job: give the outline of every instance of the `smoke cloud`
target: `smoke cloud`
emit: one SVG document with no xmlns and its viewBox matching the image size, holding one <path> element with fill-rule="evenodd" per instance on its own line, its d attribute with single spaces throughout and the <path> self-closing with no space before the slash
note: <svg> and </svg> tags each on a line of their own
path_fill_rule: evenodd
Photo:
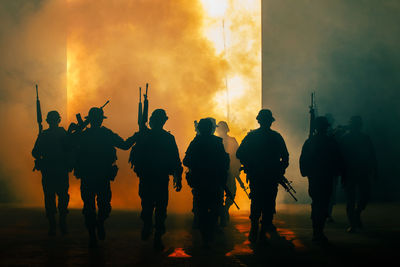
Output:
<svg viewBox="0 0 400 267">
<path fill-rule="evenodd" d="M 254 9 L 242 14 L 237 13 L 236 1 L 227 1 L 226 22 L 227 45 L 229 49 L 229 60 L 203 32 L 207 14 L 201 1 L 168 1 L 152 0 L 118 1 L 92 0 L 52 1 L 47 0 L 21 1 L 10 3 L 5 1 L 0 4 L 1 20 L 0 46 L 3 54 L 1 66 L 2 103 L 1 112 L 7 124 L 2 134 L 1 173 L 0 181 L 9 187 L 7 192 L 26 204 L 42 205 L 42 194 L 39 173 L 32 173 L 33 162 L 30 153 L 37 133 L 34 84 L 39 84 L 43 115 L 54 109 L 61 111 L 62 124 L 65 128 L 74 120 L 76 112 L 86 115 L 90 107 L 103 105 L 107 99 L 111 103 L 104 109 L 107 118 L 103 124 L 126 139 L 138 130 L 137 119 L 138 87 L 149 83 L 150 112 L 157 108 L 165 108 L 169 117 L 165 128 L 175 135 L 182 156 L 194 134 L 193 121 L 205 117 L 212 116 L 219 120 L 226 119 L 226 110 L 221 98 L 226 92 L 225 77 L 232 81 L 232 92 L 247 90 L 249 94 L 231 95 L 232 111 L 241 108 L 245 111 L 241 118 L 239 111 L 232 112 L 232 133 L 240 138 L 255 124 L 254 115 L 260 104 L 260 13 L 254 18 L 250 17 Z M 113 195 L 112 206 L 118 208 L 138 209 L 140 205 L 137 191 L 138 179 L 127 164 L 129 152 L 118 151 L 119 174 L 112 185 Z M 176 212 L 186 212 L 191 210 L 191 194 L 187 185 L 181 193 L 170 192 L 170 209 Z M 82 207 L 79 190 L 79 181 L 70 175 L 71 207 Z M 246 35 L 247 42 L 237 42 L 237 36 Z M 245 54 L 257 51 L 246 58 Z"/>
<path fill-rule="evenodd" d="M 307 192 L 307 179 L 300 178 L 298 163 L 301 147 L 308 134 L 308 106 L 311 92 L 315 90 L 319 116 L 330 112 L 334 117 L 337 124 L 347 124 L 351 115 L 359 115 L 363 117 L 366 131 L 371 137 L 376 149 L 379 162 L 380 180 L 374 184 L 374 197 L 383 200 L 398 199 L 399 182 L 397 178 L 400 171 L 397 161 L 400 145 L 398 137 L 400 133 L 398 101 L 400 94 L 399 88 L 400 54 L 398 48 L 400 44 L 399 23 L 400 2 L 396 1 L 335 1 L 331 0 L 277 1 L 263 0 L 263 106 L 272 108 L 277 120 L 276 127 L 282 132 L 288 143 L 292 163 L 288 171 L 290 176 L 294 178 L 296 188 L 299 187 L 304 201 L 308 199 Z"/>
</svg>

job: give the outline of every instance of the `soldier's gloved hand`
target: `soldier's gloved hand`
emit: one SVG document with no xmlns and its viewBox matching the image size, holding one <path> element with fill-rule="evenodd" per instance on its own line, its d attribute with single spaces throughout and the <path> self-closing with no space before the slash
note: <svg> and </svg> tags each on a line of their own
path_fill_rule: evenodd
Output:
<svg viewBox="0 0 400 267">
<path fill-rule="evenodd" d="M 181 191 L 182 187 L 182 177 L 178 177 L 174 176 L 173 185 L 173 186 L 176 191 L 177 192 Z"/>
</svg>

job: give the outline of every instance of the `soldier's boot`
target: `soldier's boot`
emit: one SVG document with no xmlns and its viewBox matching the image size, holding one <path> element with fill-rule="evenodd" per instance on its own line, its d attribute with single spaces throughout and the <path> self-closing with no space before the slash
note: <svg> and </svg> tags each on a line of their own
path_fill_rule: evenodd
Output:
<svg viewBox="0 0 400 267">
<path fill-rule="evenodd" d="M 257 220 L 252 220 L 251 222 L 251 226 L 248 238 L 251 243 L 256 243 L 259 229 L 259 221 Z"/>
<path fill-rule="evenodd" d="M 164 250 L 165 247 L 162 241 L 162 234 L 160 233 L 155 233 L 154 237 L 153 246 L 155 250 L 160 251 Z"/>
<path fill-rule="evenodd" d="M 267 234 L 266 236 L 267 231 L 263 228 L 265 227 L 261 227 L 261 229 L 259 233 L 259 242 L 263 244 L 266 244 L 268 241 Z"/>
<path fill-rule="evenodd" d="M 97 235 L 99 240 L 105 240 L 106 236 L 106 234 L 104 224 L 104 220 L 100 220 L 100 218 L 97 222 Z"/>
<path fill-rule="evenodd" d="M 95 248 L 99 245 L 97 244 L 96 227 L 94 226 L 90 226 L 89 228 L 88 226 L 89 240 L 89 248 Z"/>
<path fill-rule="evenodd" d="M 56 223 L 55 214 L 48 214 L 47 216 L 49 223 L 49 227 L 48 234 L 49 236 L 53 236 L 56 235 Z"/>
<path fill-rule="evenodd" d="M 355 233 L 356 231 L 357 226 L 356 221 L 356 217 L 355 212 L 352 212 L 348 214 L 349 226 L 346 230 L 348 233 Z"/>
<path fill-rule="evenodd" d="M 61 233 L 64 235 L 68 234 L 67 222 L 66 221 L 67 214 L 60 214 L 59 219 L 59 224 Z"/>
<path fill-rule="evenodd" d="M 148 240 L 150 237 L 152 233 L 153 227 L 151 223 L 144 223 L 141 233 L 141 240 L 144 241 Z"/>
<path fill-rule="evenodd" d="M 357 209 L 355 212 L 354 219 L 355 226 L 360 229 L 363 229 L 363 224 L 361 218 L 361 211 Z"/>
<path fill-rule="evenodd" d="M 313 223 L 313 236 L 312 241 L 316 243 L 321 244 L 323 245 L 328 243 L 328 239 L 325 235 L 323 230 L 324 228 L 326 218 L 322 220 L 314 220 Z"/>
</svg>

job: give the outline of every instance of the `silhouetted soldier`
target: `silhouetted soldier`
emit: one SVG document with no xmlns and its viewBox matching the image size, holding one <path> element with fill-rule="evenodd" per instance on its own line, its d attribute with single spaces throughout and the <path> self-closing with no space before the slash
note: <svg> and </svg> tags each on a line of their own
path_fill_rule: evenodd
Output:
<svg viewBox="0 0 400 267">
<path fill-rule="evenodd" d="M 235 138 L 228 135 L 229 129 L 230 131 L 228 124 L 224 121 L 219 121 L 217 131 L 218 136 L 222 138 L 225 150 L 229 154 L 230 162 L 230 167 L 228 172 L 227 181 L 227 187 L 232 194 L 233 197 L 235 197 L 237 188 L 236 187 L 236 177 L 239 177 L 241 164 L 236 156 L 236 152 L 239 146 Z M 233 204 L 233 200 L 227 197 L 226 196 L 224 205 L 222 209 L 221 216 L 221 226 L 226 226 L 227 222 L 229 222 L 229 209 Z"/>
<path fill-rule="evenodd" d="M 59 126 L 61 119 L 59 113 L 56 111 L 50 111 L 47 115 L 47 119 L 46 120 L 50 127 L 44 131 L 38 136 L 32 152 L 33 157 L 37 160 L 36 167 L 42 172 L 42 183 L 44 195 L 46 215 L 49 221 L 49 235 L 56 235 L 56 222 L 55 215 L 57 211 L 56 204 L 56 194 L 58 197 L 58 204 L 60 229 L 63 234 L 67 234 L 67 229 L 66 218 L 68 211 L 69 196 L 68 192 L 69 186 L 69 178 L 68 174 L 71 165 L 70 156 L 70 144 L 68 135 L 64 128 Z"/>
<path fill-rule="evenodd" d="M 311 215 L 313 230 L 313 241 L 315 242 L 326 243 L 328 240 L 324 234 L 324 228 L 327 217 L 328 217 L 329 207 L 332 195 L 333 187 L 333 179 L 339 175 L 342 167 L 342 161 L 339 146 L 334 137 L 328 135 L 327 133 L 329 126 L 327 118 L 322 116 L 316 118 L 314 122 L 316 133 L 305 141 L 300 158 L 300 168 L 302 176 L 307 176 L 309 181 L 309 194 L 312 199 L 311 209 L 312 207 Z"/>
<path fill-rule="evenodd" d="M 200 120 L 197 127 L 199 133 L 192 141 L 187 149 L 183 164 L 190 169 L 186 176 L 189 185 L 192 189 L 193 197 L 198 209 L 199 226 L 203 241 L 204 246 L 208 246 L 209 242 L 213 239 L 214 232 L 223 202 L 223 189 L 226 182 L 227 174 L 229 167 L 229 156 L 225 151 L 223 144 L 222 139 L 213 135 L 214 127 L 212 121 L 208 118 Z"/>
<path fill-rule="evenodd" d="M 341 125 L 336 126 L 338 127 L 333 127 L 335 122 L 335 120 L 332 114 L 328 113 L 324 115 L 327 119 L 330 126 L 329 127 L 327 132 L 328 136 L 331 136 L 339 143 L 341 139 L 346 132 L 346 127 Z M 333 208 L 336 203 L 337 188 L 338 186 L 339 180 L 339 176 L 335 176 L 333 179 L 332 195 L 331 196 L 328 212 L 327 222 L 330 223 L 334 222 L 333 215 L 332 217 L 333 209 Z"/>
<path fill-rule="evenodd" d="M 256 242 L 259 228 L 259 220 L 262 214 L 260 237 L 261 242 L 266 240 L 266 232 L 276 232 L 276 228 L 273 224 L 273 217 L 276 212 L 275 208 L 275 204 L 278 188 L 278 180 L 284 173 L 289 164 L 289 155 L 283 138 L 279 133 L 270 129 L 272 122 L 275 121 L 270 110 L 266 109 L 262 109 L 258 114 L 257 118 L 260 128 L 249 132 L 240 145 L 236 153 L 237 157 L 243 165 L 248 179 L 250 188 L 251 208 L 250 214 L 251 224 L 249 239 L 252 242 Z"/>
<path fill-rule="evenodd" d="M 347 214 L 350 226 L 347 230 L 350 232 L 355 232 L 357 228 L 362 229 L 363 227 L 361 220 L 361 213 L 365 208 L 370 198 L 371 184 L 371 178 L 377 178 L 377 164 L 375 152 L 373 145 L 369 136 L 362 132 L 363 123 L 361 116 L 354 116 L 350 118 L 349 132 L 343 136 L 340 143 L 345 163 L 344 182 L 344 187 L 347 200 Z M 358 191 L 358 200 L 356 197 L 356 191 Z"/>
<path fill-rule="evenodd" d="M 142 208 L 141 217 L 143 221 L 142 240 L 146 240 L 151 236 L 153 225 L 153 211 L 155 214 L 155 225 L 154 248 L 161 251 L 164 247 L 161 239 L 166 230 L 165 227 L 165 222 L 167 215 L 169 175 L 173 175 L 174 179 L 174 187 L 178 193 L 182 187 L 182 172 L 183 170 L 177 146 L 173 135 L 163 129 L 164 125 L 168 119 L 166 112 L 162 109 L 155 109 L 151 116 L 149 122 L 151 129 L 143 133 L 139 138 L 136 144 L 135 159 L 134 163 L 135 167 L 134 169 L 140 179 L 139 188 L 139 195 L 141 199 Z"/>
<path fill-rule="evenodd" d="M 78 149 L 77 154 L 77 163 L 75 169 L 75 176 L 81 179 L 81 196 L 84 203 L 83 212 L 85 219 L 85 223 L 89 233 L 89 247 L 97 247 L 96 227 L 99 240 L 105 240 L 105 234 L 104 221 L 108 218 L 111 211 L 111 192 L 110 181 L 114 180 L 117 174 L 118 168 L 115 164 L 117 157 L 115 147 L 126 150 L 130 148 L 134 141 L 132 137 L 125 141 L 118 135 L 102 125 L 103 120 L 106 118 L 101 108 L 93 107 L 86 118 L 90 123 L 90 127 L 83 131 L 76 136 Z M 96 216 L 96 201 L 97 200 L 98 213 Z"/>
<path fill-rule="evenodd" d="M 194 198 L 193 199 L 193 206 L 192 211 L 194 216 L 193 217 L 193 223 L 192 228 L 195 229 L 199 229 L 198 209 L 198 206 L 196 200 L 198 199 Z M 203 118 L 211 121 L 212 125 L 212 129 L 211 134 L 214 135 L 215 131 L 218 126 L 217 126 L 215 118 L 209 117 Z M 197 135 L 201 134 L 200 133 L 197 126 L 198 126 L 198 124 L 197 120 L 195 121 L 194 122 L 194 126 L 196 134 Z M 192 187 L 192 195 L 194 189 Z"/>
</svg>

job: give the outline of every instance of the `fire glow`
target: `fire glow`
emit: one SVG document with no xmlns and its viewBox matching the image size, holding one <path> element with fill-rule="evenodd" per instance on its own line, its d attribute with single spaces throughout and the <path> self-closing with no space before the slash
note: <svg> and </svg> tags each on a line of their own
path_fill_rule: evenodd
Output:
<svg viewBox="0 0 400 267">
<path fill-rule="evenodd" d="M 193 121 L 203 117 L 211 116 L 219 120 L 229 120 L 231 135 L 236 137 L 239 142 L 249 130 L 257 126 L 255 116 L 261 105 L 261 5 L 259 0 L 220 0 L 177 1 L 172 4 L 168 1 L 129 1 L 117 4 L 106 1 L 95 1 L 68 1 L 67 46 L 67 113 L 69 121 L 73 121 L 76 113 L 86 113 L 91 106 L 100 105 L 110 98 L 110 104 L 105 111 L 109 118 L 104 124 L 125 138 L 137 130 L 136 115 L 137 88 L 146 82 L 150 82 L 150 113 L 155 107 L 165 108 L 170 118 L 166 126 L 175 136 L 182 155 L 193 135 Z M 128 188 L 137 193 L 137 180 L 126 165 L 126 152 L 118 152 L 120 172 L 113 186 L 113 206 L 134 209 L 141 207 L 132 192 L 120 193 Z M 189 189 L 171 198 L 174 209 L 185 212 L 190 211 L 190 205 L 182 206 L 191 195 Z M 71 206 L 81 207 L 78 185 L 72 181 L 71 186 Z M 238 189 L 237 203 L 244 209 L 248 208 L 249 202 L 245 194 Z"/>
</svg>

